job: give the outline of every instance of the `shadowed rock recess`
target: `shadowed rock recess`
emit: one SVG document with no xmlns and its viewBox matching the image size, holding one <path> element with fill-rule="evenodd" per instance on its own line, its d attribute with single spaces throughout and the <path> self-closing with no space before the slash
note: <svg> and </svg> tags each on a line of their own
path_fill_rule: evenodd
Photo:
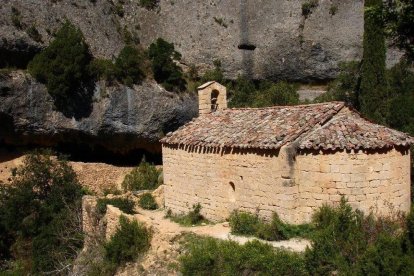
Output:
<svg viewBox="0 0 414 276">
<path fill-rule="evenodd" d="M 160 146 L 158 141 L 163 135 L 177 128 L 197 115 L 196 97 L 188 95 L 178 95 L 166 91 L 154 82 L 145 82 L 141 85 L 133 88 L 122 86 L 107 87 L 101 82 L 97 83 L 95 87 L 92 111 L 88 117 L 77 120 L 73 118 L 68 118 L 54 109 L 53 102 L 44 85 L 37 82 L 28 75 L 20 72 L 15 72 L 0 77 L 0 142 L 17 145 L 33 145 L 71 147 L 83 148 L 82 146 L 106 150 L 111 152 L 123 154 L 133 150 L 144 150 L 151 153 L 160 153 Z"/>
</svg>

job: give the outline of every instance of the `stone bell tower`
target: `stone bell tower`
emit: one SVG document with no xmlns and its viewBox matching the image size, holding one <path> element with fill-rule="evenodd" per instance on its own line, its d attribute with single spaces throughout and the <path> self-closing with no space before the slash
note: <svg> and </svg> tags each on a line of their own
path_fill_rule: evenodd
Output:
<svg viewBox="0 0 414 276">
<path fill-rule="evenodd" d="M 227 94 L 226 87 L 214 81 L 210 81 L 198 87 L 198 89 L 199 115 L 207 114 L 218 110 L 227 108 Z"/>
</svg>

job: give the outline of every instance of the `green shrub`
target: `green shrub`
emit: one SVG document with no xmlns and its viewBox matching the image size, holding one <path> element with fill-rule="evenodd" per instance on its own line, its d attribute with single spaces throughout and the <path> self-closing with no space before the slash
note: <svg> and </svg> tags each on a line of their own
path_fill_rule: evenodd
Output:
<svg viewBox="0 0 414 276">
<path fill-rule="evenodd" d="M 263 107 L 279 105 L 292 105 L 299 104 L 299 97 L 296 86 L 283 81 L 281 82 L 275 83 L 266 80 L 253 82 L 253 81 L 242 76 L 239 76 L 233 84 L 229 85 L 230 98 L 229 105 L 231 107 Z"/>
<path fill-rule="evenodd" d="M 154 198 L 151 193 L 144 193 L 141 197 L 139 201 L 139 205 L 144 209 L 150 210 L 154 210 L 158 208 L 158 206 Z"/>
<path fill-rule="evenodd" d="M 152 70 L 154 75 L 154 79 L 166 89 L 166 90 L 179 92 L 184 90 L 186 86 L 186 83 L 183 77 L 182 70 L 175 62 L 181 60 L 181 54 L 176 51 L 173 44 L 166 41 L 159 37 L 155 42 L 150 45 L 148 54 L 150 59 L 152 63 Z"/>
<path fill-rule="evenodd" d="M 271 222 L 266 222 L 258 218 L 258 216 L 249 213 L 236 211 L 231 214 L 229 220 L 231 229 L 233 234 L 248 235 L 252 235 L 265 240 L 272 241 L 286 240 L 295 237 L 304 237 L 308 238 L 311 237 L 314 231 L 314 227 L 310 224 L 292 225 L 284 223 L 279 217 L 277 213 L 273 213 Z"/>
<path fill-rule="evenodd" d="M 134 84 L 139 84 L 145 77 L 142 67 L 144 62 L 144 54 L 139 51 L 138 48 L 128 45 L 121 50 L 121 51 L 115 62 L 116 73 L 117 79 L 126 85 L 131 86 Z"/>
<path fill-rule="evenodd" d="M 258 90 L 255 95 L 255 99 L 253 101 L 252 105 L 255 107 L 263 107 L 279 105 L 294 105 L 299 104 L 299 95 L 295 86 L 282 81 L 277 83 L 265 82 L 262 83 L 262 88 Z"/>
<path fill-rule="evenodd" d="M 116 75 L 117 71 L 116 65 L 110 60 L 102 59 L 94 59 L 91 63 L 90 68 L 91 74 L 96 77 L 96 78 L 106 80 L 110 85 L 116 79 Z"/>
<path fill-rule="evenodd" d="M 259 225 L 256 231 L 255 235 L 260 238 L 266 240 L 273 241 L 284 240 L 289 239 L 289 235 L 286 228 L 284 223 L 280 220 L 279 216 L 275 213 L 274 213 L 272 217 L 272 221 L 269 223 L 259 223 Z"/>
<path fill-rule="evenodd" d="M 13 257 L 15 261 L 20 262 L 25 266 L 24 270 L 32 273 L 29 274 L 40 274 L 67 266 L 69 270 L 71 263 L 83 246 L 82 225 L 78 215 L 81 208 L 82 187 L 78 181 L 75 173 L 66 161 L 52 157 L 50 152 L 36 152 L 26 157 L 22 166 L 15 171 L 11 184 L 0 186 L 0 256 L 3 260 Z"/>
<path fill-rule="evenodd" d="M 338 10 L 338 6 L 336 5 L 331 5 L 330 9 L 329 10 L 330 15 L 332 15 L 332 16 L 336 14 Z"/>
<path fill-rule="evenodd" d="M 155 166 L 150 164 L 146 162 L 141 162 L 139 166 L 133 169 L 129 174 L 125 176 L 122 186 L 125 190 L 131 190 L 135 191 L 140 190 L 151 190 L 155 189 L 159 186 L 158 179 L 160 172 Z"/>
<path fill-rule="evenodd" d="M 11 16 L 12 24 L 18 29 L 22 29 L 23 25 L 22 27 L 21 19 L 21 15 L 20 11 L 16 8 L 12 6 L 11 9 Z"/>
<path fill-rule="evenodd" d="M 111 262 L 119 265 L 123 264 L 127 262 L 136 260 L 140 255 L 144 253 L 149 249 L 151 240 L 151 235 L 150 231 L 141 224 L 134 220 L 130 222 L 126 217 L 122 216 L 120 218 L 120 226 L 110 240 L 105 246 L 105 258 Z"/>
<path fill-rule="evenodd" d="M 107 209 L 107 205 L 111 205 L 118 208 L 123 212 L 129 214 L 135 214 L 134 208 L 135 204 L 132 200 L 124 198 L 99 198 L 97 202 L 96 208 L 97 212 L 101 217 L 105 214 Z"/>
<path fill-rule="evenodd" d="M 26 31 L 30 38 L 31 37 L 34 41 L 38 42 L 42 42 L 42 37 L 40 33 L 38 32 L 37 28 L 33 25 L 30 27 L 29 27 Z"/>
<path fill-rule="evenodd" d="M 257 215 L 255 215 L 245 212 L 235 211 L 230 215 L 229 219 L 229 223 L 233 234 L 250 235 L 255 235 L 260 221 Z"/>
<path fill-rule="evenodd" d="M 343 101 L 358 109 L 358 101 L 357 97 L 358 93 L 360 77 L 360 62 L 352 61 L 350 62 L 343 62 L 339 64 L 340 72 L 338 76 L 334 81 L 330 83 L 328 87 L 328 91 L 315 99 L 314 102 Z"/>
<path fill-rule="evenodd" d="M 223 72 L 221 62 L 220 60 L 214 60 L 213 65 L 214 63 L 214 68 L 215 69 L 206 71 L 202 77 L 201 78 L 201 82 L 204 83 L 210 81 L 215 81 L 220 83 L 223 84 L 225 83 L 224 75 Z"/>
<path fill-rule="evenodd" d="M 413 275 L 414 269 L 413 256 L 404 253 L 401 247 L 401 239 L 386 235 L 385 235 L 384 236 L 380 236 L 376 243 L 371 245 L 367 248 L 365 253 L 358 262 L 355 270 L 358 275 Z"/>
<path fill-rule="evenodd" d="M 319 3 L 319 1 L 317 0 L 307 0 L 306 2 L 302 4 L 302 15 L 306 18 L 311 14 L 316 7 L 318 7 Z"/>
<path fill-rule="evenodd" d="M 194 203 L 192 210 L 187 213 L 189 214 L 183 215 L 173 215 L 170 209 L 169 211 L 168 209 L 166 217 L 170 218 L 173 221 L 183 226 L 190 226 L 199 225 L 203 223 L 208 223 L 208 219 L 207 221 L 200 213 L 202 208 L 200 204 L 199 203 L 195 204 Z"/>
<path fill-rule="evenodd" d="M 158 5 L 158 0 L 140 0 L 139 3 L 140 6 L 145 8 L 149 10 L 155 9 Z"/>
<path fill-rule="evenodd" d="M 46 84 L 49 93 L 54 100 L 55 106 L 67 116 L 73 116 L 80 113 L 90 112 L 91 107 L 92 93 L 91 89 L 88 85 L 90 80 L 89 67 L 92 57 L 81 31 L 69 22 L 66 21 L 56 35 L 55 39 L 41 52 L 35 56 L 28 66 L 28 70 L 37 80 Z"/>
<path fill-rule="evenodd" d="M 414 252 L 414 208 L 412 205 L 410 213 L 407 215 L 406 222 L 406 232 L 407 230 L 406 237 L 409 245 L 408 246 L 409 248 L 410 246 L 413 254 Z"/>
<path fill-rule="evenodd" d="M 376 262 L 380 260 L 385 263 L 388 262 L 380 252 L 385 244 L 393 243 L 394 245 L 389 248 L 389 254 L 406 255 L 401 245 L 401 227 L 398 222 L 391 219 L 381 218 L 376 218 L 372 215 L 366 216 L 360 211 L 352 209 L 343 198 L 337 207 L 323 206 L 314 216 L 314 222 L 316 226 L 316 233 L 312 236 L 313 244 L 313 249 L 307 249 L 305 256 L 306 262 L 309 272 L 313 275 L 326 275 L 336 271 L 340 274 L 347 275 L 358 275 L 357 270 L 375 269 L 381 269 L 381 264 Z M 398 270 L 399 263 L 395 263 L 396 267 L 389 269 L 394 270 Z M 377 267 L 373 267 L 375 262 Z"/>
<path fill-rule="evenodd" d="M 255 241 L 249 242 L 244 245 L 239 245 L 235 242 L 231 241 L 221 241 L 211 238 L 203 238 L 190 236 L 184 246 L 184 254 L 180 259 L 180 269 L 183 275 L 307 275 L 302 256 L 298 254 L 272 248 L 272 246 Z"/>
</svg>

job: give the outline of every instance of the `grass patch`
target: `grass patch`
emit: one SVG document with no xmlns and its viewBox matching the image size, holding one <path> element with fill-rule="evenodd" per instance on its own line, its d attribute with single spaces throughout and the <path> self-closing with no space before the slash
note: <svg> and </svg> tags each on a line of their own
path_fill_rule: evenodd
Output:
<svg viewBox="0 0 414 276">
<path fill-rule="evenodd" d="M 307 238 L 311 237 L 314 231 L 314 227 L 310 224 L 294 225 L 284 223 L 275 212 L 270 222 L 266 222 L 260 219 L 257 215 L 245 212 L 236 211 L 231 214 L 229 219 L 229 223 L 233 234 L 240 235 L 254 236 L 266 240 L 271 241 L 286 240 L 295 237 L 302 237 Z"/>
<path fill-rule="evenodd" d="M 166 217 L 182 226 L 190 227 L 191 226 L 201 225 L 203 223 L 209 223 L 209 221 L 202 216 L 200 212 L 202 208 L 200 204 L 199 203 L 194 205 L 193 204 L 193 209 L 186 214 L 184 215 L 173 215 L 169 209 L 167 212 Z"/>
<path fill-rule="evenodd" d="M 104 198 L 100 198 L 102 199 L 98 199 L 96 209 L 99 216 L 101 217 L 105 215 L 107 209 L 107 205 L 111 205 L 118 208 L 123 212 L 129 214 L 135 214 L 134 210 L 135 204 L 132 200 L 123 198 L 110 198 L 112 199 Z"/>
</svg>

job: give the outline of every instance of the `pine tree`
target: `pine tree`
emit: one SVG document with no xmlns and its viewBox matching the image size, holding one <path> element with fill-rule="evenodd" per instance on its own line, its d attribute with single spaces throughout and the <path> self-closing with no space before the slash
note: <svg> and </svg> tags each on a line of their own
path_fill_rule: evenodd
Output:
<svg viewBox="0 0 414 276">
<path fill-rule="evenodd" d="M 384 123 L 387 109 L 387 89 L 385 71 L 386 67 L 385 63 L 386 53 L 384 30 L 379 10 L 380 12 L 382 9 L 382 0 L 366 0 L 365 3 L 364 25 L 363 56 L 361 71 L 361 82 L 359 98 L 359 102 L 362 113 L 369 118 L 379 123 Z"/>
</svg>

